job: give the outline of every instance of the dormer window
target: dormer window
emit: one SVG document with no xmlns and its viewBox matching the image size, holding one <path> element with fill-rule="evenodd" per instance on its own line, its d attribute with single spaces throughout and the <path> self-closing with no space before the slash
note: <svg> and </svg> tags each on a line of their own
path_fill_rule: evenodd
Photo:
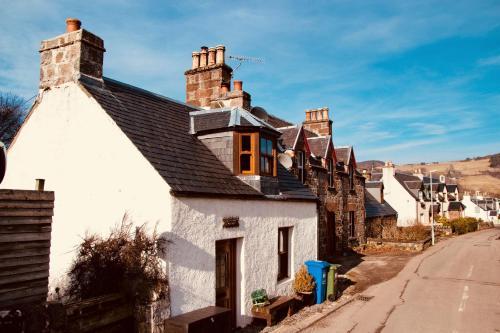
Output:
<svg viewBox="0 0 500 333">
<path fill-rule="evenodd" d="M 265 136 L 257 132 L 253 133 L 238 133 L 236 132 L 234 137 L 235 139 L 235 174 L 250 175 L 276 176 L 276 141 L 274 138 Z"/>
</svg>

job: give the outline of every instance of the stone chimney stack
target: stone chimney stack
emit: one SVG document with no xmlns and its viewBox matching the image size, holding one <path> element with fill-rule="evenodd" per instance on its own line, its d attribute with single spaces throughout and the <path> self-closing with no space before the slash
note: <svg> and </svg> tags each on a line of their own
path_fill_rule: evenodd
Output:
<svg viewBox="0 0 500 333">
<path fill-rule="evenodd" d="M 41 42 L 40 52 L 41 58 L 40 81 L 40 88 L 44 89 L 72 81 L 76 81 L 83 74 L 98 79 L 102 78 L 103 69 L 104 43 L 102 39 L 86 30 L 81 28 L 81 23 L 78 19 L 68 18 L 66 21 L 66 33 L 50 39 Z"/>
<path fill-rule="evenodd" d="M 332 135 L 332 120 L 329 119 L 329 107 L 324 107 L 322 108 L 306 110 L 305 112 L 306 114 L 306 119 L 303 123 L 304 128 L 309 130 L 321 136 Z"/>
<path fill-rule="evenodd" d="M 192 68 L 185 72 L 186 82 L 186 103 L 194 106 L 203 107 L 209 107 L 212 101 L 220 97 L 222 84 L 230 85 L 232 72 L 232 68 L 225 63 L 225 47 L 220 45 L 214 48 L 210 48 L 203 46 L 200 51 L 192 53 Z"/>
<path fill-rule="evenodd" d="M 242 90 L 242 81 L 234 80 L 234 90 L 230 91 L 232 72 L 232 68 L 225 63 L 225 47 L 221 45 L 218 46 L 209 48 L 205 46 L 201 47 L 201 52 L 192 52 L 192 68 L 185 72 L 186 80 L 186 103 L 195 106 L 209 108 L 234 107 L 240 107 L 250 111 L 251 107 L 251 95 Z"/>
</svg>

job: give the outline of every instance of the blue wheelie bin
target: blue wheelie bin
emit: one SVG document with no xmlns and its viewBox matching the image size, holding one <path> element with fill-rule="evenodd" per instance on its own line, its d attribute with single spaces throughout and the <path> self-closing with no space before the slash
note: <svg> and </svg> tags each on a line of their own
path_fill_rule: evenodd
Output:
<svg viewBox="0 0 500 333">
<path fill-rule="evenodd" d="M 322 303 L 326 300 L 327 282 L 327 278 L 330 265 L 328 262 L 311 260 L 304 263 L 307 267 L 309 274 L 311 274 L 314 279 L 316 283 L 316 304 Z"/>
</svg>

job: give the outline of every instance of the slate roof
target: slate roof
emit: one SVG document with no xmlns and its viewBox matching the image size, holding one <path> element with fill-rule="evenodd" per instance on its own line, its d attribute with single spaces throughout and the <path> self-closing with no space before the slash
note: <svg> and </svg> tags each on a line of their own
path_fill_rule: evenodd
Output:
<svg viewBox="0 0 500 333">
<path fill-rule="evenodd" d="M 253 127 L 266 128 L 271 131 L 279 133 L 276 129 L 258 117 L 243 109 L 234 107 L 235 108 L 226 108 L 194 111 L 190 112 L 191 119 L 191 133 L 195 133 L 219 130 L 227 128 L 244 127 Z"/>
<path fill-rule="evenodd" d="M 380 181 L 382 179 L 383 175 L 383 173 L 379 172 L 381 173 L 372 173 L 371 178 L 372 181 Z"/>
<path fill-rule="evenodd" d="M 365 202 L 366 218 L 382 217 L 387 216 L 397 216 L 397 213 L 387 202 L 381 203 L 367 191 L 365 191 Z"/>
<path fill-rule="evenodd" d="M 458 186 L 455 184 L 446 184 L 447 191 L 450 192 L 455 192 L 455 190 L 456 190 Z"/>
<path fill-rule="evenodd" d="M 335 148 L 335 152 L 337 159 L 338 162 L 341 162 L 345 164 L 346 166 L 349 162 L 349 161 L 351 153 L 351 147 L 343 147 L 339 148 Z"/>
<path fill-rule="evenodd" d="M 448 211 L 460 211 L 464 209 L 464 205 L 460 202 L 450 202 L 448 207 Z"/>
<path fill-rule="evenodd" d="M 290 127 L 280 128 L 278 129 L 282 134 L 280 138 L 281 142 L 285 149 L 293 149 L 300 129 L 298 126 L 292 126 L 294 127 Z"/>
<path fill-rule="evenodd" d="M 286 127 L 294 125 L 294 124 L 270 114 L 268 114 L 268 116 L 267 123 L 276 128 Z"/>
<path fill-rule="evenodd" d="M 381 188 L 383 186 L 383 182 L 379 181 L 366 181 L 365 183 L 365 187 L 368 188 Z"/>
<path fill-rule="evenodd" d="M 303 184 L 293 175 L 289 172 L 278 162 L 278 167 L 279 189 L 281 194 L 278 198 L 285 199 L 306 199 L 315 200 L 316 196 L 311 192 L 307 186 Z M 277 197 L 275 196 L 267 196 L 270 197 Z"/>
<path fill-rule="evenodd" d="M 180 102 L 104 77 L 102 82 L 88 77 L 82 76 L 79 81 L 84 88 L 90 93 L 130 140 L 170 186 L 174 194 L 194 194 L 199 195 L 216 194 L 222 196 L 264 198 L 263 194 L 233 175 L 196 136 L 189 134 L 190 126 L 190 112 L 199 110 Z M 281 190 L 288 192 L 287 197 L 291 198 L 294 193 L 294 198 L 311 199 L 311 195 L 302 195 L 304 191 L 294 192 L 298 184 L 303 185 L 298 180 L 294 183 L 285 177 Z M 131 177 L 140 176 L 131 174 Z"/>
<path fill-rule="evenodd" d="M 325 158 L 327 153 L 327 150 L 331 141 L 331 137 L 328 135 L 329 136 L 317 137 L 309 137 L 308 140 L 308 144 L 311 151 L 316 157 L 320 157 Z"/>
<path fill-rule="evenodd" d="M 418 190 L 419 190 L 422 183 L 422 182 L 419 178 L 415 176 L 402 173 L 396 172 L 394 176 L 399 183 L 405 188 L 407 192 L 415 198 L 418 199 Z"/>
</svg>

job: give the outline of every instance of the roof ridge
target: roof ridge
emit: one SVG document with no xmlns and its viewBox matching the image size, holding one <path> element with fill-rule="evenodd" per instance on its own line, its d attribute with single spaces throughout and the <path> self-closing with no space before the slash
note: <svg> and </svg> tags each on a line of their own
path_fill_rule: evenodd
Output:
<svg viewBox="0 0 500 333">
<path fill-rule="evenodd" d="M 194 106 L 193 106 L 181 101 L 165 96 L 161 94 L 150 91 L 130 84 L 120 81 L 107 77 L 103 77 L 104 82 L 102 83 L 106 84 L 105 80 L 110 81 L 116 84 L 119 84 L 129 88 L 137 90 L 149 95 L 151 95 L 158 98 L 163 99 L 195 109 L 200 110 L 204 110 L 198 107 Z M 84 74 L 81 74 L 91 79 L 95 79 Z"/>
</svg>

